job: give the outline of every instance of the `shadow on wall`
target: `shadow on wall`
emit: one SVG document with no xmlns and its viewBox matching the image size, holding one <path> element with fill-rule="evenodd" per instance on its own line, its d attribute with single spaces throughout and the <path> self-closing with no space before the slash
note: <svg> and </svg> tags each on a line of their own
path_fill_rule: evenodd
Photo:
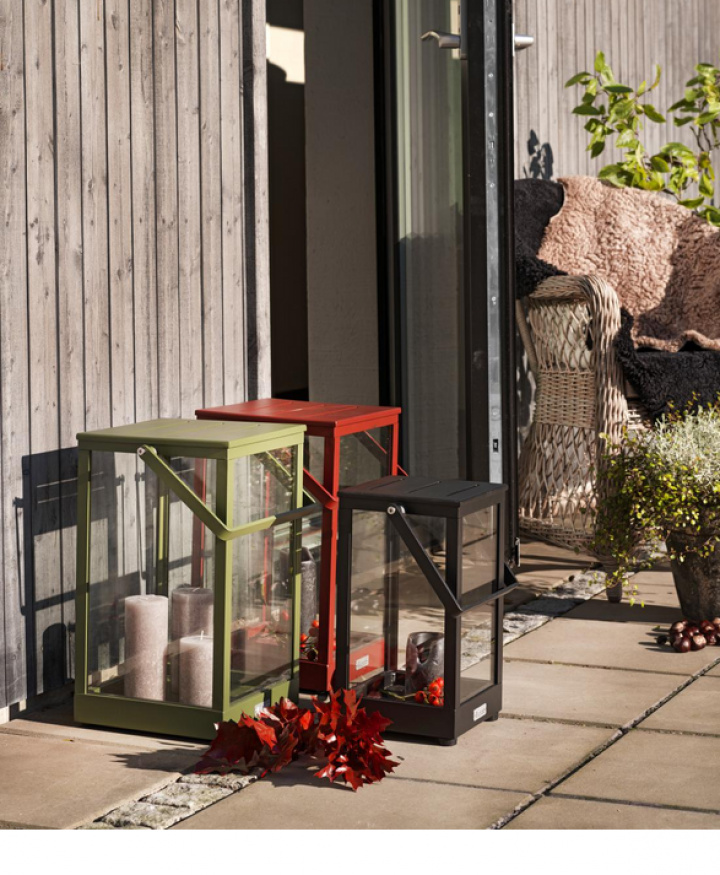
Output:
<svg viewBox="0 0 720 875">
<path fill-rule="evenodd" d="M 27 689 L 23 697 L 29 700 L 38 694 L 60 688 L 73 677 L 73 668 L 75 617 L 75 560 L 77 513 L 77 448 L 72 448 L 26 456 L 22 458 L 23 497 L 16 500 L 16 507 L 23 510 L 16 517 L 23 530 L 17 532 L 18 551 L 24 543 L 24 555 L 18 557 L 24 580 L 18 582 L 24 629 L 6 630 L 8 638 L 14 637 L 19 649 L 24 636 L 24 654 L 15 654 L 24 663 Z"/>
<path fill-rule="evenodd" d="M 524 350 L 522 341 L 518 335 L 516 342 L 517 408 L 518 442 L 518 453 L 527 436 L 533 419 L 535 391 L 535 380 L 530 370 L 527 356 Z M 527 142 L 527 151 L 530 157 L 528 162 L 522 169 L 524 178 L 549 180 L 553 178 L 554 168 L 554 157 L 551 143 L 541 143 L 535 131 L 531 129 Z"/>
<path fill-rule="evenodd" d="M 552 147 L 549 143 L 540 143 L 539 139 L 535 131 L 531 129 L 527 144 L 527 148 L 530 158 L 528 164 L 523 167 L 523 173 L 526 178 L 551 180 L 553 178 L 554 166 L 554 159 Z"/>
</svg>

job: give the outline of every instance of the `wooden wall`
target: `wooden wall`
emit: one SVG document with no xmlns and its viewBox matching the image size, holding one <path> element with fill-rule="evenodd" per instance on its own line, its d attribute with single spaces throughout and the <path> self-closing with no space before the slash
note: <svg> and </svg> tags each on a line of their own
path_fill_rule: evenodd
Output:
<svg viewBox="0 0 720 875">
<path fill-rule="evenodd" d="M 0 528 L 0 709 L 66 682 L 72 675 L 75 554 L 75 433 L 160 416 L 192 416 L 196 407 L 269 394 L 269 299 L 267 257 L 267 179 L 264 0 L 0 0 Z"/>
<path fill-rule="evenodd" d="M 592 161 L 586 151 L 589 135 L 583 130 L 584 119 L 571 114 L 584 91 L 578 86 L 565 90 L 564 83 L 579 70 L 591 70 L 595 55 L 601 49 L 620 81 L 636 87 L 645 79 L 652 81 L 655 63 L 662 65 L 662 82 L 649 100 L 662 111 L 683 96 L 685 82 L 693 76 L 693 66 L 699 62 L 720 62 L 720 4 L 715 0 L 535 0 L 514 0 L 516 32 L 534 35 L 535 46 L 516 55 L 516 177 L 531 176 L 596 175 L 600 168 L 613 160 L 610 149 Z M 669 126 L 648 125 L 647 143 L 652 150 L 671 140 L 693 143 L 691 131 Z"/>
</svg>

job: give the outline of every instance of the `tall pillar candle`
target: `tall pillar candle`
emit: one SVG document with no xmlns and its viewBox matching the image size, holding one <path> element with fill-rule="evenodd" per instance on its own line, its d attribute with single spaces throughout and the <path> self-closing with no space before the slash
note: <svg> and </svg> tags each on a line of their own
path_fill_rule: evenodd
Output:
<svg viewBox="0 0 720 875">
<path fill-rule="evenodd" d="M 213 658 L 213 639 L 205 636 L 189 636 L 181 639 L 179 643 L 179 698 L 181 703 L 194 706 L 210 708 L 212 704 Z"/>
<path fill-rule="evenodd" d="M 165 697 L 167 641 L 168 637 L 168 598 L 151 594 L 126 597 L 124 604 L 125 610 L 125 654 L 124 693 L 126 697 L 159 701 L 163 701 Z"/>
<path fill-rule="evenodd" d="M 179 686 L 179 642 L 183 637 L 203 635 L 212 638 L 213 634 L 214 606 L 214 594 L 212 590 L 207 588 L 184 585 L 175 589 L 172 593 L 171 628 L 171 636 L 172 640 L 170 665 L 171 669 L 171 688 L 174 694 L 178 694 Z"/>
</svg>

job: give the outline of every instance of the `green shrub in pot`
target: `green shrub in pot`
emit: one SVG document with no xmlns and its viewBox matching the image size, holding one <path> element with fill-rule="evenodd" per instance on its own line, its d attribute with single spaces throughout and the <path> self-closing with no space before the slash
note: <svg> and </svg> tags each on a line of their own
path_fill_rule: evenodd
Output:
<svg viewBox="0 0 720 875">
<path fill-rule="evenodd" d="M 609 561 L 608 585 L 627 583 L 628 575 L 651 566 L 660 555 L 658 550 L 640 549 L 641 545 L 665 543 L 684 616 L 693 621 L 712 619 L 720 615 L 720 549 L 716 549 L 720 543 L 720 401 L 713 406 L 671 415 L 659 421 L 653 429 L 641 432 L 626 431 L 620 443 L 609 447 L 604 460 L 604 496 L 596 513 L 595 550 Z"/>
</svg>

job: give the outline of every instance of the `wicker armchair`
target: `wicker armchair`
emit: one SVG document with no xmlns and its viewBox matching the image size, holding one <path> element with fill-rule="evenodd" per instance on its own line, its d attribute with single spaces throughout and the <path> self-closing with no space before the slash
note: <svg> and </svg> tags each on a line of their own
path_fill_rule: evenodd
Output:
<svg viewBox="0 0 720 875">
<path fill-rule="evenodd" d="M 530 431 L 521 451 L 519 467 L 519 516 L 521 533 L 563 546 L 588 551 L 594 532 L 593 510 L 602 499 L 602 476 L 603 434 L 617 442 L 626 423 L 646 428 L 648 418 L 637 400 L 629 399 L 612 341 L 620 327 L 620 305 L 613 287 L 596 276 L 560 276 L 547 279 L 524 302 L 518 301 L 517 322 L 536 384 L 536 406 Z"/>
</svg>

